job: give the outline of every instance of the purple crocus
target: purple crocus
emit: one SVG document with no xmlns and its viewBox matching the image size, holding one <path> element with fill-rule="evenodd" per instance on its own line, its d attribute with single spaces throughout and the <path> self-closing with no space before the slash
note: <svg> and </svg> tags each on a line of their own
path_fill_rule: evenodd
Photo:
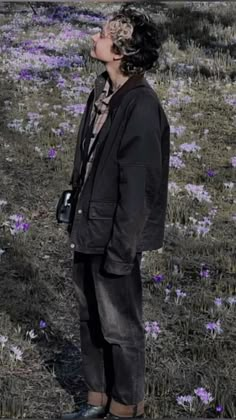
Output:
<svg viewBox="0 0 236 420">
<path fill-rule="evenodd" d="M 171 154 L 170 159 L 169 166 L 177 169 L 181 169 L 181 168 L 185 167 L 185 163 L 177 156 L 172 156 Z"/>
<path fill-rule="evenodd" d="M 236 167 L 236 156 L 235 156 L 231 158 L 231 163 L 232 167 Z"/>
<path fill-rule="evenodd" d="M 225 97 L 225 102 L 230 105 L 232 106 L 236 106 L 236 95 L 230 95 L 227 97 Z"/>
<path fill-rule="evenodd" d="M 28 223 L 23 223 L 22 225 L 22 229 L 24 232 L 28 230 L 29 230 L 30 224 Z"/>
<path fill-rule="evenodd" d="M 176 398 L 177 404 L 182 405 L 184 407 L 186 407 L 185 403 L 189 403 L 191 407 L 192 402 L 193 404 L 193 399 L 194 397 L 190 395 L 181 395 Z"/>
<path fill-rule="evenodd" d="M 170 105 L 179 105 L 180 99 L 177 97 L 173 97 L 175 98 L 169 98 L 168 103 Z"/>
<path fill-rule="evenodd" d="M 179 147 L 181 151 L 188 152 L 193 152 L 197 151 L 201 149 L 202 148 L 195 143 L 197 142 L 193 142 L 191 143 L 182 143 Z"/>
<path fill-rule="evenodd" d="M 57 154 L 57 152 L 55 148 L 51 148 L 48 153 L 48 157 L 51 159 L 55 158 Z"/>
<path fill-rule="evenodd" d="M 215 298 L 214 302 L 216 306 L 219 306 L 217 307 L 222 306 L 222 298 Z"/>
<path fill-rule="evenodd" d="M 221 412 L 223 411 L 223 407 L 224 406 L 220 405 L 216 407 L 216 411 L 220 413 Z"/>
<path fill-rule="evenodd" d="M 23 215 L 17 214 L 9 217 L 9 218 L 11 221 L 11 233 L 14 235 L 23 231 L 24 232 L 26 232 L 28 229 L 29 231 L 30 224 L 25 222 L 24 217 Z"/>
<path fill-rule="evenodd" d="M 151 335 L 152 338 L 156 339 L 161 331 L 159 324 L 157 321 L 148 321 L 146 322 L 145 323 L 145 329 L 146 335 L 147 337 Z"/>
<path fill-rule="evenodd" d="M 215 339 L 216 333 L 221 334 L 223 332 L 223 328 L 222 330 L 220 323 L 220 321 L 219 319 L 216 323 L 214 322 L 210 322 L 205 325 L 207 330 L 211 330 L 209 331 L 214 332 L 212 334 Z"/>
<path fill-rule="evenodd" d="M 170 129 L 170 133 L 172 134 L 176 134 L 177 136 L 181 136 L 184 132 L 186 128 L 185 126 L 172 126 L 171 124 Z"/>
<path fill-rule="evenodd" d="M 40 327 L 42 329 L 46 328 L 47 326 L 46 322 L 42 320 L 40 320 L 39 328 Z"/>
<path fill-rule="evenodd" d="M 69 105 L 63 108 L 67 111 L 72 113 L 76 116 L 83 113 L 85 108 L 85 104 L 76 104 L 72 105 Z"/>
<path fill-rule="evenodd" d="M 201 400 L 204 404 L 208 404 L 212 401 L 213 401 L 214 398 L 212 396 L 210 392 L 208 392 L 203 388 L 198 388 L 194 390 L 194 392 Z"/>
<path fill-rule="evenodd" d="M 210 230 L 210 228 L 206 226 L 201 224 L 201 222 L 198 222 L 198 225 L 195 226 L 195 230 L 200 237 L 200 235 L 205 236 Z"/>
<path fill-rule="evenodd" d="M 19 73 L 19 75 L 20 79 L 25 80 L 31 80 L 32 78 L 32 74 L 30 70 L 26 69 L 22 69 Z"/>
<path fill-rule="evenodd" d="M 190 194 L 200 202 L 204 201 L 211 202 L 211 198 L 208 192 L 204 190 L 204 185 L 187 184 L 186 186 L 185 184 L 185 188 L 189 194 Z"/>
<path fill-rule="evenodd" d="M 183 96 L 181 99 L 184 103 L 188 103 L 187 104 L 192 102 L 192 100 L 191 96 L 187 95 Z"/>
<path fill-rule="evenodd" d="M 159 283 L 162 282 L 163 278 L 164 280 L 164 275 L 160 274 L 153 276 L 153 279 L 155 283 Z"/>
<path fill-rule="evenodd" d="M 207 278 L 211 275 L 210 274 L 209 270 L 205 268 L 202 266 L 200 273 L 200 276 L 203 278 Z"/>
<path fill-rule="evenodd" d="M 207 172 L 207 174 L 210 178 L 211 177 L 215 176 L 216 173 L 212 170 L 210 168 Z"/>
</svg>

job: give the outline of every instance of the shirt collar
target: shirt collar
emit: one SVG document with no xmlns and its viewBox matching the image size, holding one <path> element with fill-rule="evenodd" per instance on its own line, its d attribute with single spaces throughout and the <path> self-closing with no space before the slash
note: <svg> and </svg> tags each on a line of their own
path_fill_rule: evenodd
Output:
<svg viewBox="0 0 236 420">
<path fill-rule="evenodd" d="M 102 99 L 100 98 L 95 102 L 96 106 L 99 106 L 100 101 L 101 102 L 107 105 L 109 104 L 111 98 L 114 94 L 115 92 L 112 88 L 111 83 L 109 79 L 109 78 L 107 79 L 102 92 Z M 112 91 L 109 95 L 109 90 L 112 89 Z"/>
</svg>

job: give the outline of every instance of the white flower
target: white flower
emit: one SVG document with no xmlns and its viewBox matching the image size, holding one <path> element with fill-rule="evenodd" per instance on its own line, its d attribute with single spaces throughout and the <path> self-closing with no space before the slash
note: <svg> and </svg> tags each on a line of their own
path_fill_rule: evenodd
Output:
<svg viewBox="0 0 236 420">
<path fill-rule="evenodd" d="M 33 329 L 31 330 L 26 332 L 26 336 L 27 335 L 31 338 L 29 339 L 33 339 L 37 337 L 37 336 L 34 331 Z"/>
<path fill-rule="evenodd" d="M 190 403 L 190 406 L 193 401 L 193 399 L 194 397 L 190 395 L 185 395 L 187 396 L 181 396 L 177 397 L 177 403 L 180 405 L 185 406 L 185 403 Z"/>
<path fill-rule="evenodd" d="M 43 153 L 39 147 L 37 146 L 35 146 L 34 150 L 38 153 L 39 153 L 40 156 L 43 157 Z"/>
<path fill-rule="evenodd" d="M 16 222 L 21 222 L 23 221 L 23 217 L 24 216 L 15 214 L 10 216 L 9 215 L 9 219 Z"/>
<path fill-rule="evenodd" d="M 215 298 L 214 302 L 216 306 L 222 306 L 222 298 Z"/>
<path fill-rule="evenodd" d="M 8 337 L 6 336 L 0 335 L 0 343 L 3 349 L 5 347 L 5 343 L 8 341 Z"/>
<path fill-rule="evenodd" d="M 231 305 L 236 303 L 236 297 L 232 296 L 233 297 L 229 297 L 227 300 L 228 304 L 229 302 L 230 304 Z"/>
<path fill-rule="evenodd" d="M 232 189 L 234 185 L 234 182 L 225 182 L 224 185 L 226 188 Z"/>
<path fill-rule="evenodd" d="M 180 289 L 176 289 L 176 293 L 177 297 L 186 297 L 186 293 L 181 291 Z"/>
<path fill-rule="evenodd" d="M 196 224 L 197 223 L 197 219 L 196 219 L 191 216 L 190 215 L 189 220 L 194 224 Z"/>
<path fill-rule="evenodd" d="M 4 250 L 0 248 L 0 258 L 1 256 L 2 255 L 6 252 Z"/>
<path fill-rule="evenodd" d="M 0 207 L 7 204 L 7 201 L 5 200 L 0 200 Z"/>
<path fill-rule="evenodd" d="M 164 300 L 164 302 L 168 302 L 170 298 L 170 295 L 171 291 L 167 288 L 166 287 L 165 292 L 166 296 Z"/>
<path fill-rule="evenodd" d="M 14 354 L 10 356 L 15 358 L 15 360 L 19 360 L 22 361 L 22 356 L 23 352 L 16 346 L 11 346 L 10 351 Z"/>
<path fill-rule="evenodd" d="M 175 183 L 177 182 L 171 181 L 173 182 L 169 182 L 168 187 L 168 191 L 169 189 L 170 194 L 174 194 L 180 192 L 181 190 L 181 188 Z"/>
</svg>

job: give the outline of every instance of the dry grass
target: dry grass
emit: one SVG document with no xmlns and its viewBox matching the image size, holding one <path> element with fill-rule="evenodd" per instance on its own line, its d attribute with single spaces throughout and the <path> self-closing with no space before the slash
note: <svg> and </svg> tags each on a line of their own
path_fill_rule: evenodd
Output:
<svg viewBox="0 0 236 420">
<path fill-rule="evenodd" d="M 229 162 L 235 154 L 235 107 L 225 103 L 225 96 L 231 95 L 235 87 L 235 2 L 219 7 L 211 3 L 198 8 L 198 4 L 186 7 L 186 2 L 135 2 L 137 8 L 145 8 L 166 29 L 168 34 L 160 55 L 160 67 L 147 74 L 163 104 L 172 125 L 185 125 L 187 131 L 180 137 L 171 134 L 173 154 L 182 143 L 195 141 L 201 147 L 200 156 L 183 154 L 185 168 L 181 170 L 170 168 L 170 179 L 183 188 L 187 183 L 204 184 L 212 199 L 212 204 L 201 203 L 188 197 L 186 192 L 169 196 L 167 224 L 163 254 L 154 251 L 146 252 L 142 268 L 144 296 L 144 321 L 159 321 L 161 332 L 157 339 L 147 338 L 146 353 L 146 415 L 152 418 L 187 416 L 217 418 L 216 405 L 223 405 L 223 418 L 236 418 L 236 365 L 235 361 L 236 319 L 235 305 L 224 304 L 221 310 L 214 304 L 215 297 L 227 298 L 236 294 L 235 277 L 236 273 L 235 224 L 231 216 L 236 213 L 235 198 L 235 184 L 231 191 L 222 183 L 235 181 L 235 170 Z M 36 90 L 33 82 L 14 82 L 7 73 L 0 70 L 1 127 L 0 152 L 1 200 L 8 201 L 0 213 L 0 246 L 5 252 L 0 258 L 0 335 L 9 337 L 8 343 L 0 355 L 0 416 L 10 418 L 16 417 L 41 418 L 58 417 L 64 411 L 71 410 L 87 397 L 81 367 L 78 308 L 71 280 L 72 257 L 65 228 L 57 225 L 55 218 L 55 206 L 62 190 L 68 188 L 76 139 L 76 132 L 58 138 L 50 129 L 67 120 L 78 128 L 80 117 L 72 117 L 59 108 L 57 117 L 48 117 L 54 106 L 78 103 L 77 99 L 62 97 L 61 91 L 53 81 Z M 204 387 L 212 393 L 214 401 L 206 410 L 202 404 L 195 413 L 188 413 L 176 403 L 176 396 L 190 394 L 196 387 Z M 31 135 L 10 129 L 6 124 L 22 117 L 25 128 L 28 112 L 40 112 L 43 116 L 41 123 L 42 131 Z M 190 216 L 201 220 L 214 205 L 219 207 L 208 234 L 202 238 L 190 233 Z M 81 73 L 83 80 L 91 89 L 95 75 L 105 68 L 90 59 L 87 47 L 85 43 L 80 47 L 86 60 L 86 67 Z M 60 33 L 61 20 L 54 27 L 25 25 L 11 45 L 34 38 L 37 31 Z M 29 231 L 12 237 L 7 223 L 9 216 L 20 212 L 30 224 Z M 192 102 L 169 106 L 167 101 L 181 92 L 179 87 L 176 94 L 170 92 L 171 83 L 179 78 L 184 82 L 182 96 L 191 95 Z M 77 10 L 107 14 L 108 3 L 67 3 Z M 23 7 L 26 16 L 30 11 L 27 4 L 12 4 L 5 13 L 0 14 L 0 24 L 11 23 L 16 9 L 19 18 Z M 214 339 L 206 332 L 205 323 L 219 319 L 224 332 Z M 23 352 L 23 361 L 13 362 L 9 355 L 8 344 L 18 346 Z M 64 148 L 53 161 L 47 158 L 48 149 L 60 145 Z M 60 73 L 69 83 L 68 92 L 72 89 L 71 75 L 77 69 L 66 69 Z M 200 264 L 205 262 L 211 274 L 209 278 L 200 278 Z M 151 277 L 159 273 L 166 275 L 162 283 L 155 285 Z M 186 292 L 187 296 L 176 304 L 176 288 Z M 26 333 L 33 329 L 38 336 L 31 341 Z M 216 170 L 216 175 L 210 178 L 206 173 L 207 169 Z M 170 299 L 165 301 L 166 287 L 170 287 Z M 40 320 L 45 320 L 48 326 L 44 329 L 39 327 Z M 77 21 L 72 26 L 77 29 L 84 26 Z M 87 96 L 84 92 L 79 100 L 84 104 Z M 35 151 L 35 146 L 41 148 L 42 156 Z M 41 75 L 47 80 L 49 73 L 45 72 Z M 50 104 L 40 110 L 39 104 Z M 202 112 L 201 119 L 193 116 Z"/>
</svg>

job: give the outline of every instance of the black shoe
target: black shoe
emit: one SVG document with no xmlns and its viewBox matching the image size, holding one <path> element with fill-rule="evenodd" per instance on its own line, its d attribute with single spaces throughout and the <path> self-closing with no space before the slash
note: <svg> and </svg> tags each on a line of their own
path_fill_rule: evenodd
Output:
<svg viewBox="0 0 236 420">
<path fill-rule="evenodd" d="M 138 415 L 140 416 L 130 417 L 123 417 L 114 415 L 108 412 L 108 413 L 105 418 L 105 419 L 112 420 L 118 420 L 123 419 L 121 420 L 125 419 L 123 420 L 127 419 L 126 420 L 137 418 L 140 419 L 144 419 L 144 414 Z"/>
<path fill-rule="evenodd" d="M 96 406 L 86 403 L 81 405 L 80 409 L 76 412 L 63 414 L 61 418 L 63 420 L 77 420 L 87 418 L 87 419 L 92 418 L 104 418 L 107 413 L 107 411 L 106 407 L 102 406 Z"/>
</svg>

